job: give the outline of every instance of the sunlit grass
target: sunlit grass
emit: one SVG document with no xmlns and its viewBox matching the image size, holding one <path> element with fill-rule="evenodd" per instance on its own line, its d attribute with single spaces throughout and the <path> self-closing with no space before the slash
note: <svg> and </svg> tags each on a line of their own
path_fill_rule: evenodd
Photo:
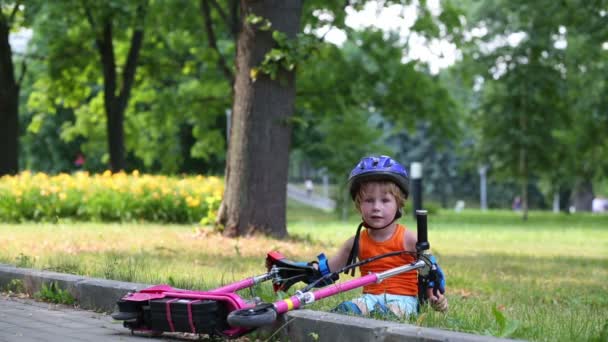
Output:
<svg viewBox="0 0 608 342">
<path fill-rule="evenodd" d="M 604 340 L 608 334 L 608 284 L 608 216 L 572 215 L 532 212 L 528 221 L 522 221 L 519 214 L 508 211 L 486 212 L 470 211 L 458 214 L 446 211 L 429 217 L 429 238 L 433 253 L 438 256 L 447 277 L 450 312 L 445 315 L 423 309 L 420 316 L 408 319 L 410 323 L 475 333 L 543 341 L 572 341 L 603 340 L 600 336 L 604 328 Z M 0 225 L 0 262 L 77 274 L 153 284 L 166 283 L 185 288 L 204 289 L 265 272 L 263 259 L 267 251 L 275 249 L 295 260 L 312 260 L 319 251 L 332 255 L 345 239 L 353 234 L 358 223 L 356 214 L 343 223 L 334 215 L 289 204 L 288 229 L 293 238 L 285 242 L 263 237 L 228 239 L 207 229 L 191 225 L 125 224 L 76 223 Z M 356 291 L 315 303 L 311 308 L 329 310 L 340 301 L 356 295 Z M 267 284 L 256 289 L 256 294 L 268 300 L 275 298 Z M 414 219 L 408 215 L 402 220 L 408 227 L 415 229 Z"/>
</svg>

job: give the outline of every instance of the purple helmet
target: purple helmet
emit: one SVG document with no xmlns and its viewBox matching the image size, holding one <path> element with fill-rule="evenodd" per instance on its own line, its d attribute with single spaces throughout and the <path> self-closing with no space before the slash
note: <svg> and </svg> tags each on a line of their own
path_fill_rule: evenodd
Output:
<svg viewBox="0 0 608 342">
<path fill-rule="evenodd" d="M 362 158 L 360 161 L 351 172 L 348 181 L 351 198 L 354 200 L 358 192 L 362 182 L 373 181 L 391 181 L 397 185 L 403 192 L 406 199 L 409 193 L 408 188 L 409 180 L 407 172 L 403 166 L 389 156 L 380 155 L 382 156 L 370 156 Z"/>
</svg>

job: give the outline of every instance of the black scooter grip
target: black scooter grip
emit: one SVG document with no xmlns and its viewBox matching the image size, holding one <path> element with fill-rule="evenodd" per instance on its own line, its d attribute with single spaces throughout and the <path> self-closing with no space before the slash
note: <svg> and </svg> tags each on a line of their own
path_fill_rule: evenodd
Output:
<svg viewBox="0 0 608 342">
<path fill-rule="evenodd" d="M 421 252 L 430 248 L 430 245 L 428 241 L 427 218 L 427 210 L 416 210 L 417 232 L 417 241 L 416 246 L 417 252 Z"/>
</svg>

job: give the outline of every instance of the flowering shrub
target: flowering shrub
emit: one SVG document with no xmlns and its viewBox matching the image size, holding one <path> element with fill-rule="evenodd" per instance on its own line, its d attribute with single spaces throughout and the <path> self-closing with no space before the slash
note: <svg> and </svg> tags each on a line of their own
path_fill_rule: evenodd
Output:
<svg viewBox="0 0 608 342">
<path fill-rule="evenodd" d="M 78 220 L 105 221 L 132 221 L 139 220 L 183 223 L 200 221 L 204 224 L 212 223 L 219 207 L 224 189 L 223 179 L 216 177 L 195 176 L 179 177 L 140 175 L 137 170 L 129 174 L 122 172 L 112 174 L 109 170 L 101 174 L 90 174 L 86 172 L 79 172 L 71 175 L 63 173 L 52 176 L 42 173 L 34 173 L 25 171 L 15 176 L 4 176 L 0 178 L 0 220 L 12 222 L 31 221 L 54 221 L 61 218 L 72 218 Z"/>
</svg>

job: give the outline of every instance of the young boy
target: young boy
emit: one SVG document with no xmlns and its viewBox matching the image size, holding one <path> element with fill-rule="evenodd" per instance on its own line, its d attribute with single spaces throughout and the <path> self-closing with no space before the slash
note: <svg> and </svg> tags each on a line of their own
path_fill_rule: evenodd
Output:
<svg viewBox="0 0 608 342">
<path fill-rule="evenodd" d="M 403 250 L 416 252 L 417 236 L 404 226 L 396 222 L 402 215 L 402 208 L 407 197 L 409 180 L 405 168 L 400 164 L 388 156 L 370 156 L 362 159 L 351 172 L 348 183 L 351 196 L 362 217 L 362 222 L 357 231 L 356 235 L 348 239 L 341 247 L 336 255 L 327 262 L 330 270 L 339 270 L 345 266 L 355 262 L 355 258 L 362 260 L 378 255 Z M 392 313 L 400 317 L 416 314 L 418 306 L 418 278 L 417 271 L 410 271 L 386 279 L 380 283 L 363 287 L 363 296 L 341 303 L 335 311 L 366 315 L 374 313 L 387 314 Z M 365 275 L 371 272 L 379 272 L 413 262 L 415 254 L 405 254 L 379 259 L 359 267 L 361 274 Z M 438 311 L 446 311 L 448 307 L 447 298 L 441 293 L 430 288 L 426 290 L 428 300 L 433 308 Z M 362 226 L 366 229 L 361 231 Z"/>
</svg>

